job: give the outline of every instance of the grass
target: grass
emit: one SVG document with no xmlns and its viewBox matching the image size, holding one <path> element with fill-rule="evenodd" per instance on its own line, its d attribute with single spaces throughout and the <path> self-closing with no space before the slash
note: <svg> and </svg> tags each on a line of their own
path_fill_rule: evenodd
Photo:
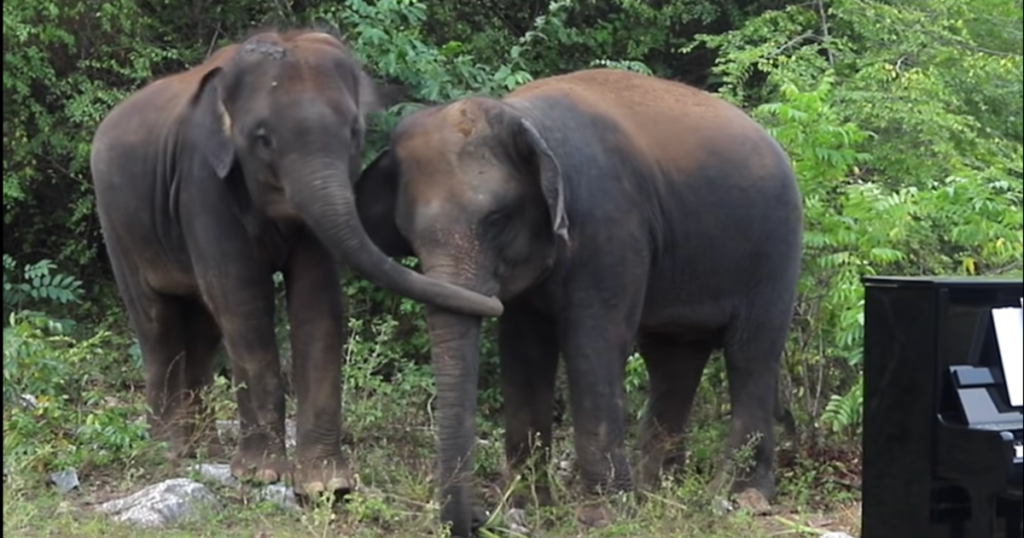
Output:
<svg viewBox="0 0 1024 538">
<path fill-rule="evenodd" d="M 139 529 L 116 523 L 94 509 L 96 505 L 168 478 L 191 476 L 184 463 L 170 464 L 159 458 L 160 449 L 145 433 L 139 368 L 123 358 L 124 341 L 102 333 L 87 339 L 55 338 L 25 321 L 4 329 L 4 535 L 22 538 L 129 538 L 170 537 L 323 538 L 445 537 L 448 532 L 440 525 L 434 478 L 433 377 L 428 366 L 403 360 L 403 350 L 390 344 L 396 334 L 383 325 L 368 338 L 350 337 L 348 363 L 344 371 L 346 442 L 361 488 L 339 503 L 322 503 L 295 511 L 257 500 L 252 488 L 209 485 L 221 501 L 195 518 L 168 529 Z M 702 389 L 689 442 L 690 458 L 685 475 L 668 477 L 658 491 L 613 499 L 614 523 L 603 529 L 586 529 L 576 522 L 577 497 L 571 473 L 571 424 L 558 424 L 554 460 L 544 472 L 551 478 L 558 505 L 544 508 L 527 502 L 522 521 L 535 538 L 673 538 L 677 537 L 720 538 L 816 537 L 831 529 L 857 534 L 856 455 L 847 450 L 825 450 L 842 444 L 835 442 L 796 449 L 781 439 L 777 467 L 779 494 L 772 516 L 756 516 L 740 512 L 720 514 L 707 485 L 714 474 L 728 424 L 712 401 L 716 393 L 711 380 Z M 496 410 L 493 391 L 482 390 L 474 473 L 479 481 L 477 499 L 498 514 L 488 526 L 482 538 L 518 538 L 513 525 L 502 520 L 509 495 L 502 483 L 502 445 Z M 234 419 L 236 414 L 230 382 L 220 376 L 208 395 L 214 419 Z M 62 496 L 45 482 L 48 473 L 70 467 L 77 468 L 82 486 Z M 642 391 L 633 390 L 630 406 L 638 406 Z M 528 476 L 512 483 L 524 487 L 535 482 Z M 26 407 L 21 394 L 32 394 L 34 404 Z"/>
<path fill-rule="evenodd" d="M 63 500 L 44 491 L 30 497 L 4 486 L 4 532 L 10 536 L 28 538 L 167 538 L 171 537 L 234 538 L 314 538 L 341 536 L 354 538 L 415 537 L 438 537 L 446 535 L 436 521 L 434 510 L 417 510 L 405 508 L 383 496 L 371 495 L 358 497 L 347 506 L 333 510 L 317 506 L 297 515 L 269 505 L 248 505 L 243 494 L 228 500 L 225 508 L 209 514 L 200 514 L 195 521 L 183 523 L 170 529 L 143 530 L 112 523 L 103 516 L 91 514 L 81 505 L 86 498 Z M 580 529 L 571 520 L 571 511 L 565 508 L 540 510 L 530 516 L 534 535 L 555 538 L 586 537 L 650 538 L 654 537 L 761 538 L 784 536 L 819 536 L 828 530 L 848 530 L 851 512 L 838 512 L 833 515 L 789 515 L 776 518 L 757 518 L 741 515 L 719 518 L 703 512 L 689 510 L 668 500 L 649 504 L 633 517 L 599 530 Z M 518 536 L 500 528 L 493 528 L 490 535 L 504 538 Z"/>
<path fill-rule="evenodd" d="M 81 474 L 82 487 L 62 497 L 37 474 L 25 473 L 4 478 L 4 534 L 27 538 L 127 538 L 132 537 L 315 538 L 339 535 L 352 538 L 417 537 L 440 537 L 448 535 L 440 525 L 431 474 L 433 459 L 433 437 L 427 425 L 380 428 L 351 432 L 351 454 L 362 488 L 340 503 L 309 506 L 297 511 L 257 501 L 251 489 L 209 484 L 221 500 L 220 505 L 170 529 L 143 530 L 116 523 L 92 509 L 97 503 L 130 493 L 163 479 L 189 475 L 187 469 L 158 461 L 155 447 L 147 442 L 130 463 L 119 462 L 85 469 Z M 693 462 L 693 472 L 682 478 L 669 477 L 658 492 L 639 494 L 640 503 L 625 498 L 612 501 L 617 520 L 604 529 L 585 529 L 574 521 L 575 502 L 572 485 L 555 490 L 561 503 L 553 507 L 526 506 L 524 522 L 534 535 L 553 538 L 587 537 L 646 538 L 656 537 L 751 538 L 818 536 L 830 529 L 856 533 L 858 515 L 855 497 L 844 490 L 838 466 L 795 457 L 794 452 L 783 450 L 780 456 L 780 497 L 771 516 L 755 516 L 738 512 L 722 515 L 712 509 L 714 502 L 706 487 L 708 462 Z M 476 467 L 480 485 L 478 496 L 492 510 L 509 496 L 497 485 L 501 462 L 500 443 L 490 441 L 478 445 Z M 721 442 L 721 425 L 702 429 L 692 436 L 693 454 L 707 453 Z M 517 538 L 499 516 L 488 528 L 484 538 Z M 557 453 L 570 457 L 568 428 L 561 428 Z M 496 431 L 482 435 L 494 439 Z"/>
<path fill-rule="evenodd" d="M 317 507 L 299 515 L 287 513 L 270 506 L 246 506 L 243 498 L 235 499 L 224 509 L 170 529 L 142 530 L 112 523 L 103 517 L 82 512 L 76 501 L 66 502 L 48 494 L 29 499 L 13 494 L 5 485 L 4 496 L 4 532 L 16 537 L 33 538 L 132 538 L 166 537 L 239 538 L 306 538 L 336 536 L 359 538 L 380 538 L 396 536 L 445 536 L 434 520 L 432 512 L 403 512 L 400 508 L 382 506 L 384 499 L 369 497 L 356 502 L 358 507 L 332 510 Z M 551 523 L 533 535 L 564 538 L 583 536 L 632 538 L 649 537 L 764 538 L 782 536 L 818 536 L 830 529 L 843 528 L 840 518 L 850 518 L 844 513 L 833 516 L 791 516 L 759 520 L 744 516 L 716 519 L 708 515 L 680 509 L 665 510 L 662 506 L 644 510 L 629 521 L 620 522 L 604 529 L 585 531 L 564 519 L 571 515 L 565 510 L 553 510 L 531 516 L 537 520 L 546 520 Z M 518 536 L 498 528 L 490 530 L 491 536 L 509 537 Z"/>
</svg>

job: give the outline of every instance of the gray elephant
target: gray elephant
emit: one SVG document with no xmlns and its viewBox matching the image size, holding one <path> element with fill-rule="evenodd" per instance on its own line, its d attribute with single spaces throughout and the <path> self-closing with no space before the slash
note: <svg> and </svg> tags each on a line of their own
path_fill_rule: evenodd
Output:
<svg viewBox="0 0 1024 538">
<path fill-rule="evenodd" d="M 686 85 L 626 71 L 594 69 L 542 79 L 522 86 L 501 99 L 471 98 L 421 110 L 402 119 L 391 135 L 391 146 L 364 171 L 356 185 L 357 207 L 372 239 L 390 256 L 417 255 L 425 274 L 502 300 L 506 309 L 498 324 L 507 459 L 514 470 L 531 456 L 531 441 L 538 437 L 545 450 L 550 445 L 556 369 L 560 354 L 566 362 L 576 455 L 586 494 L 632 489 L 634 481 L 625 453 L 624 364 L 634 342 L 643 356 L 651 383 L 643 427 L 639 481 L 653 485 L 665 465 L 682 463 L 680 440 L 705 366 L 713 350 L 724 349 L 732 411 L 729 444 L 733 450 L 752 440 L 754 467 L 735 479 L 731 489 L 772 498 L 775 492 L 773 419 L 779 363 L 792 318 L 802 250 L 802 200 L 789 160 L 778 144 L 741 110 L 716 97 Z M 439 453 L 444 502 L 442 516 L 459 536 L 469 536 L 475 524 L 469 487 L 477 396 L 479 317 L 427 307 L 438 393 Z M 599 499 L 579 514 L 583 522 L 598 525 L 610 516 Z"/>
<path fill-rule="evenodd" d="M 152 82 L 116 106 L 97 128 L 91 147 L 91 168 L 100 223 L 117 284 L 144 359 L 147 398 L 152 436 L 170 442 L 170 457 L 190 456 L 203 443 L 215 443 L 212 430 L 195 426 L 195 416 L 204 407 L 197 393 L 212 381 L 215 352 L 223 340 L 236 385 L 241 436 L 230 467 L 236 476 L 272 482 L 292 474 L 299 494 L 348 489 L 353 479 L 341 451 L 341 371 L 345 321 L 337 263 L 348 263 L 374 283 L 424 303 L 470 315 L 495 316 L 503 312 L 500 301 L 412 272 L 381 253 L 368 237 L 355 211 L 351 182 L 359 170 L 365 114 L 380 108 L 376 87 L 341 41 L 326 33 L 298 29 L 286 33 L 266 32 L 218 50 L 199 66 Z M 284 439 L 284 392 L 275 335 L 273 272 L 281 271 L 285 279 L 297 401 L 297 460 L 293 466 L 286 457 Z"/>
</svg>

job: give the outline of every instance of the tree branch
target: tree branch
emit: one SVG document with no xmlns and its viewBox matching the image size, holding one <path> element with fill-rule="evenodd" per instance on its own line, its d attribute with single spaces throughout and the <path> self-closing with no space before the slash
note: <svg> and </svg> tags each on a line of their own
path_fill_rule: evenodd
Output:
<svg viewBox="0 0 1024 538">
<path fill-rule="evenodd" d="M 766 58 L 770 58 L 781 54 L 792 47 L 805 41 L 818 39 L 813 32 L 807 32 L 792 39 L 770 53 L 766 55 Z"/>
<path fill-rule="evenodd" d="M 825 47 L 828 57 L 829 65 L 834 67 L 835 59 L 833 52 L 829 46 L 830 36 L 824 3 L 824 0 L 816 0 L 817 8 L 821 23 L 822 37 L 823 41 L 825 41 Z"/>
</svg>

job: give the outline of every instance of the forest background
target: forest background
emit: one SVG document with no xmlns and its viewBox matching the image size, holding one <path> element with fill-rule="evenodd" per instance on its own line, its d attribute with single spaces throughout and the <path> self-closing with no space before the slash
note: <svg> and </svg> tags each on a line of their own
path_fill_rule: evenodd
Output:
<svg viewBox="0 0 1024 538">
<path fill-rule="evenodd" d="M 114 286 L 95 213 L 88 168 L 89 142 L 98 123 L 114 104 L 152 78 L 197 64 L 212 50 L 262 25 L 327 23 L 339 28 L 377 80 L 410 87 L 410 99 L 374 119 L 365 156 L 368 163 L 397 118 L 421 105 L 477 94 L 498 95 L 532 79 L 593 66 L 628 69 L 688 82 L 736 102 L 773 133 L 793 159 L 805 201 L 805 256 L 795 320 L 784 362 L 782 398 L 796 415 L 801 437 L 780 455 L 785 493 L 797 504 L 818 503 L 827 491 L 855 500 L 862 393 L 862 274 L 1022 276 L 1024 257 L 1022 9 L 1020 0 L 653 0 L 468 0 L 457 2 L 398 0 L 323 2 L 308 0 L 8 0 L 3 7 L 4 463 L 5 531 L 9 495 L 27 495 L 39 473 L 75 466 L 83 476 L 143 473 L 151 447 L 142 423 L 140 358 Z M 350 438 L 364 441 L 399 424 L 428 425 L 432 381 L 422 307 L 349 275 L 344 285 L 351 316 L 345 403 Z M 715 455 L 728 411 L 723 365 L 718 360 L 706 371 L 694 428 L 710 440 L 693 446 L 695 462 Z M 482 352 L 480 424 L 482 437 L 498 438 L 500 406 L 492 322 Z M 633 416 L 639 413 L 647 378 L 635 356 L 628 363 L 627 387 Z M 232 414 L 229 382 L 218 377 L 225 418 Z M 563 425 L 569 422 L 563 391 L 558 412 Z M 500 466 L 498 449 L 478 466 Z M 279 337 L 287 359 L 286 332 Z"/>
</svg>

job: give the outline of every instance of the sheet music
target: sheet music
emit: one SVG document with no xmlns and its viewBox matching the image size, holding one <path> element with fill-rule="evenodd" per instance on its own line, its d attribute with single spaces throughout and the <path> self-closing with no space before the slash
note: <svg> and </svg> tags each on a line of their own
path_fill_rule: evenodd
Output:
<svg viewBox="0 0 1024 538">
<path fill-rule="evenodd" d="M 1024 406 L 1024 298 L 1022 298 L 1022 308 L 1002 308 L 992 309 L 992 316 L 1010 402 L 1011 406 L 1018 407 Z"/>
</svg>

